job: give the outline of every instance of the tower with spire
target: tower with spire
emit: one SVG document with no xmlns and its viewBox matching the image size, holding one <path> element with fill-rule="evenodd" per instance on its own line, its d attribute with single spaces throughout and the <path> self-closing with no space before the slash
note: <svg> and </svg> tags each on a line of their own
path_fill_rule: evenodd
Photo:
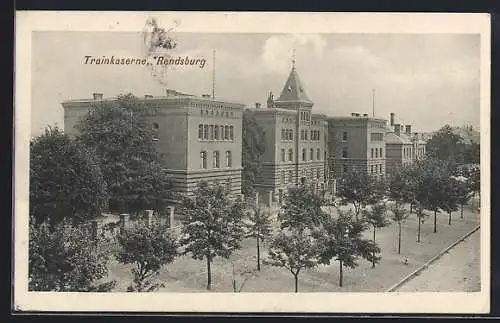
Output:
<svg viewBox="0 0 500 323">
<path fill-rule="evenodd" d="M 313 102 L 308 96 L 297 72 L 295 50 L 291 62 L 291 69 L 279 96 L 276 100 L 271 90 L 267 97 L 267 109 L 256 108 L 254 112 L 255 118 L 266 134 L 266 149 L 263 159 L 263 166 L 261 174 L 256 180 L 255 187 L 258 192 L 260 201 L 268 205 L 278 205 L 284 202 L 284 196 L 290 186 L 301 185 L 311 185 L 318 190 L 325 188 L 328 173 L 327 169 L 328 165 L 326 158 L 326 145 L 327 125 L 325 115 L 312 113 Z M 255 106 L 260 107 L 260 103 Z"/>
</svg>

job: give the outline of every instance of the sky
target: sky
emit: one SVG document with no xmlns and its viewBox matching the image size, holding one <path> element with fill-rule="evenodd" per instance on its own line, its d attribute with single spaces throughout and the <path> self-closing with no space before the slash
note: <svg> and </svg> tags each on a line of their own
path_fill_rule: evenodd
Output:
<svg viewBox="0 0 500 323">
<path fill-rule="evenodd" d="M 270 91 L 279 97 L 291 68 L 294 48 L 296 68 L 308 97 L 314 102 L 313 111 L 331 116 L 346 116 L 353 112 L 372 114 L 374 104 L 376 117 L 387 119 L 392 111 L 399 122 L 412 125 L 412 131 L 434 131 L 446 124 L 457 126 L 468 124 L 479 129 L 480 111 L 479 56 L 480 37 L 474 34 L 299 34 L 171 33 L 178 47 L 169 54 L 173 57 L 205 58 L 207 62 L 203 69 L 198 66 L 171 66 L 93 65 L 85 64 L 85 56 L 102 57 L 144 58 L 146 53 L 142 32 L 130 32 L 34 31 L 32 39 L 32 136 L 39 135 L 48 124 L 63 127 L 64 113 L 61 102 L 65 100 L 91 98 L 94 92 L 103 93 L 105 97 L 128 93 L 140 96 L 147 94 L 163 96 L 166 88 L 197 95 L 212 93 L 212 53 L 215 48 L 215 99 L 234 101 L 253 107 L 257 101 L 264 106 Z"/>
</svg>

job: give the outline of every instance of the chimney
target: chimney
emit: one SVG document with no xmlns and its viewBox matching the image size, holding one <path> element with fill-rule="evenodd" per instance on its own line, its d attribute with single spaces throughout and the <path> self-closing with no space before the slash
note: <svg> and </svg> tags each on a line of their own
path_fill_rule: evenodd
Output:
<svg viewBox="0 0 500 323">
<path fill-rule="evenodd" d="M 102 100 L 103 98 L 103 94 L 101 93 L 93 93 L 93 99 L 96 100 Z"/>
<path fill-rule="evenodd" d="M 401 125 L 399 124 L 395 124 L 394 127 L 394 133 L 398 136 L 400 135 Z"/>
<path fill-rule="evenodd" d="M 212 97 L 208 94 L 202 94 L 202 98 L 209 98 Z"/>
<path fill-rule="evenodd" d="M 363 117 L 368 117 L 368 114 L 363 114 Z"/>
<path fill-rule="evenodd" d="M 351 113 L 351 116 L 355 117 L 356 115 L 356 113 Z"/>
<path fill-rule="evenodd" d="M 261 103 L 257 102 L 255 104 L 255 108 L 257 109 L 261 108 Z"/>
<path fill-rule="evenodd" d="M 407 135 L 411 135 L 411 125 L 406 125 L 405 130 L 405 131 Z"/>
<path fill-rule="evenodd" d="M 396 113 L 392 112 L 390 114 L 390 125 L 392 128 L 395 124 L 395 114 Z"/>
<path fill-rule="evenodd" d="M 144 98 L 146 99 L 150 99 L 153 98 L 153 95 L 146 94 L 145 96 L 144 94 Z"/>
</svg>

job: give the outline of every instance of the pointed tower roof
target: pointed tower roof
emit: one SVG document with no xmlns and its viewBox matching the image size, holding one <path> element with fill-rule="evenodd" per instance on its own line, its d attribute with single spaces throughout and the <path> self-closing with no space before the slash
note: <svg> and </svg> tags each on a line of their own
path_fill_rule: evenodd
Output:
<svg viewBox="0 0 500 323">
<path fill-rule="evenodd" d="M 312 104 L 313 103 L 308 97 L 301 83 L 300 79 L 294 65 L 287 80 L 280 96 L 277 101 L 281 101 L 304 102 Z"/>
</svg>

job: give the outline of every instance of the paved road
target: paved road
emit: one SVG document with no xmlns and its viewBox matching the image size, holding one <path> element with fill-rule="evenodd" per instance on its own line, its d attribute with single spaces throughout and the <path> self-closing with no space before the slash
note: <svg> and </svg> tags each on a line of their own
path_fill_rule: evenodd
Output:
<svg viewBox="0 0 500 323">
<path fill-rule="evenodd" d="M 398 292 L 432 292 L 436 291 L 445 292 L 480 292 L 480 230 L 478 230 L 461 243 L 454 247 L 449 252 L 438 259 L 427 268 L 423 270 L 420 274 L 396 290 Z"/>
</svg>

